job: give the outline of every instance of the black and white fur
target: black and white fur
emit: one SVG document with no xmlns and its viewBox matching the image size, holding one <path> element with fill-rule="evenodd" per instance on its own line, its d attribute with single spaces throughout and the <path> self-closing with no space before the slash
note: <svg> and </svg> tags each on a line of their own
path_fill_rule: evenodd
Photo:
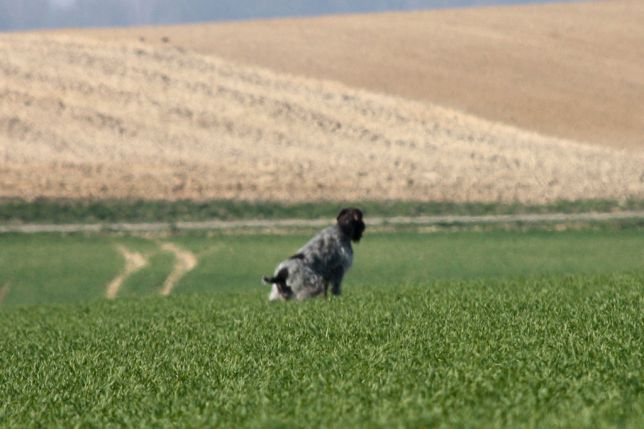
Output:
<svg viewBox="0 0 644 429">
<path fill-rule="evenodd" d="M 365 229 L 362 210 L 354 208 L 345 208 L 338 215 L 336 224 L 324 229 L 315 236 L 294 255 L 288 259 L 280 263 L 275 270 L 273 277 L 263 277 L 264 283 L 273 285 L 268 300 L 303 300 L 320 296 L 327 296 L 329 286 L 333 295 L 341 295 L 341 284 L 344 276 L 351 266 L 353 261 L 353 251 L 351 242 L 359 242 Z"/>
</svg>

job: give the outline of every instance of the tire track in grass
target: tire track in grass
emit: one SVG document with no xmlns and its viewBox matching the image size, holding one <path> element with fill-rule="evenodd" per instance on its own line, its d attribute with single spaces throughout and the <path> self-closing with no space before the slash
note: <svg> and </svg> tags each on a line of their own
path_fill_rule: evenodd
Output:
<svg viewBox="0 0 644 429">
<path fill-rule="evenodd" d="M 174 253 L 176 262 L 173 270 L 166 279 L 160 292 L 161 295 L 165 296 L 169 296 L 177 283 L 184 275 L 195 268 L 198 264 L 198 258 L 191 252 L 172 243 L 161 243 L 161 249 Z"/>
<path fill-rule="evenodd" d="M 117 248 L 126 261 L 125 269 L 106 286 L 106 293 L 105 295 L 107 299 L 115 299 L 124 281 L 130 276 L 148 265 L 148 260 L 140 253 L 131 251 L 122 245 L 118 245 Z"/>
</svg>

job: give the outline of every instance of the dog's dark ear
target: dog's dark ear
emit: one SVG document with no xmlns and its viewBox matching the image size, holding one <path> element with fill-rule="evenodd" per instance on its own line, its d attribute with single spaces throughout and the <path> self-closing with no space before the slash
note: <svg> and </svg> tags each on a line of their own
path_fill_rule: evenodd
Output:
<svg viewBox="0 0 644 429">
<path fill-rule="evenodd" d="M 336 219 L 338 223 L 342 223 L 342 222 L 346 221 L 346 217 L 350 210 L 351 209 L 345 208 L 341 210 Z"/>
</svg>

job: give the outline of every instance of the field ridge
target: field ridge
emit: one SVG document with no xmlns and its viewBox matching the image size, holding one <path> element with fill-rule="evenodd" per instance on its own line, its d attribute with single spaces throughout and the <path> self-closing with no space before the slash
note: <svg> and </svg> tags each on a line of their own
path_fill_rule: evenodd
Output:
<svg viewBox="0 0 644 429">
<path fill-rule="evenodd" d="M 110 231 L 115 232 L 150 232 L 173 231 L 208 230 L 299 228 L 321 227 L 329 224 L 333 220 L 320 218 L 321 219 L 271 219 L 222 220 L 163 222 L 128 223 L 59 224 L 30 224 L 0 225 L 0 233 L 62 233 Z M 456 225 L 509 224 L 520 223 L 525 224 L 591 222 L 608 222 L 632 220 L 639 221 L 644 220 L 644 211 L 623 211 L 604 213 L 591 212 L 585 213 L 550 213 L 478 215 L 396 216 L 382 217 L 376 216 L 367 218 L 367 224 L 374 227 L 392 225 L 400 226 L 419 225 L 427 226 L 436 225 Z M 191 262 L 187 262 L 185 266 L 193 266 Z"/>
</svg>

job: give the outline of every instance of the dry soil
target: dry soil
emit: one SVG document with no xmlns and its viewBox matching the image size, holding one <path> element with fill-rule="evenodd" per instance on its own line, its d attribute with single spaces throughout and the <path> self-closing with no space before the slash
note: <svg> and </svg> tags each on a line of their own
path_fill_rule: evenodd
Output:
<svg viewBox="0 0 644 429">
<path fill-rule="evenodd" d="M 144 40 L 148 43 L 172 45 L 246 64 L 266 67 L 280 72 L 339 81 L 351 86 L 451 107 L 488 119 L 549 135 L 619 148 L 644 148 L 644 2 L 640 0 L 601 1 L 505 7 L 493 7 L 330 17 L 145 28 L 116 29 L 95 31 L 82 30 L 80 34 L 107 40 Z"/>
</svg>

